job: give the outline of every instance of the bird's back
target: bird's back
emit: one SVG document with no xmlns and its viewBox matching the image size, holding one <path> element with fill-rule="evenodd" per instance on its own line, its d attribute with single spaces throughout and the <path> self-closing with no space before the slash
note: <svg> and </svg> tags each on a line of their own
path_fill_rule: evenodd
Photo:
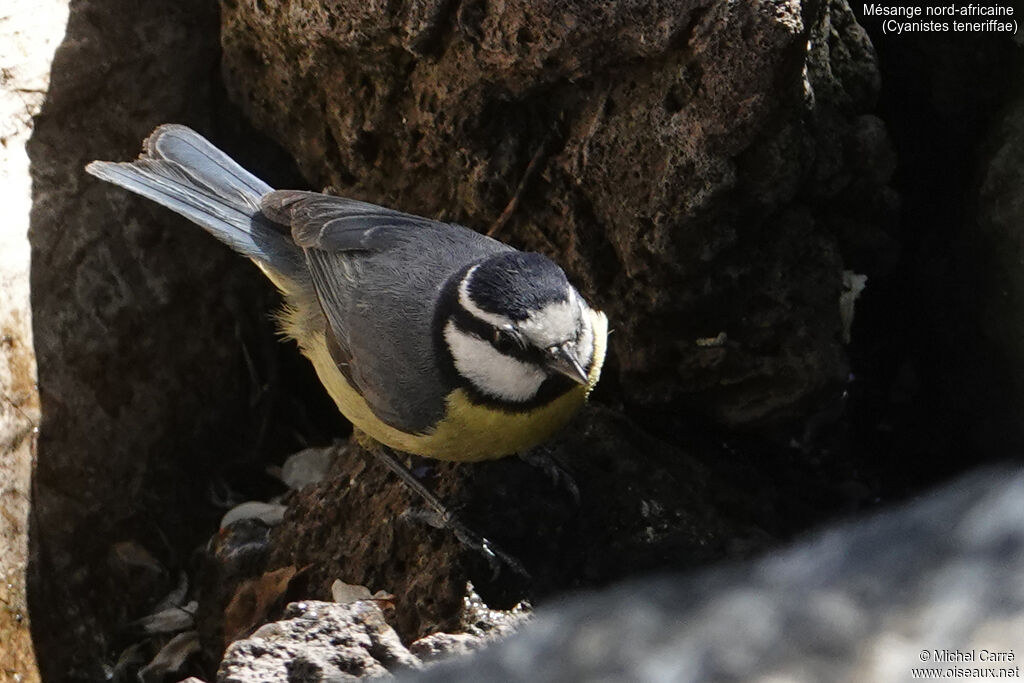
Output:
<svg viewBox="0 0 1024 683">
<path fill-rule="evenodd" d="M 263 201 L 264 212 L 274 221 L 291 226 L 296 241 L 303 247 L 324 321 L 305 315 L 303 325 L 324 325 L 328 349 L 345 378 L 364 398 L 377 417 L 391 426 L 409 433 L 428 433 L 444 416 L 446 398 L 454 387 L 442 366 L 444 351 L 438 347 L 437 313 L 445 286 L 470 266 L 510 247 L 464 227 L 417 217 L 352 200 L 309 193 L 282 191 L 268 194 Z M 316 330 L 288 331 L 299 340 Z"/>
</svg>

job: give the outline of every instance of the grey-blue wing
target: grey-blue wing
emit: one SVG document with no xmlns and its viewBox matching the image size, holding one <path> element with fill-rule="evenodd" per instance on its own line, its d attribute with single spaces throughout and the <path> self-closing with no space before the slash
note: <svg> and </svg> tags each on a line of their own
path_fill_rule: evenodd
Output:
<svg viewBox="0 0 1024 683">
<path fill-rule="evenodd" d="M 262 210 L 273 220 L 291 226 L 294 240 L 304 248 L 312 281 L 330 329 L 336 359 L 345 375 L 381 420 L 401 430 L 414 433 L 426 432 L 443 417 L 446 396 L 451 388 L 445 381 L 435 345 L 435 310 L 444 285 L 467 266 L 510 247 L 461 226 L 434 221 L 351 200 L 310 193 L 279 191 L 265 196 Z"/>
<path fill-rule="evenodd" d="M 293 241 L 300 247 L 320 249 L 326 251 L 381 250 L 389 248 L 388 240 L 403 231 L 419 226 L 448 226 L 437 221 L 400 212 L 361 201 L 304 191 L 281 190 L 268 193 L 261 199 L 261 209 L 270 219 L 291 227 Z"/>
</svg>

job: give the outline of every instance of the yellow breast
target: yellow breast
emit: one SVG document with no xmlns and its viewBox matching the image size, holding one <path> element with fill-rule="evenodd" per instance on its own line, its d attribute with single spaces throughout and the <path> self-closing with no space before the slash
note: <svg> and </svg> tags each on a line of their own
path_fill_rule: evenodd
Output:
<svg viewBox="0 0 1024 683">
<path fill-rule="evenodd" d="M 607 336 L 607 320 L 603 313 L 595 312 L 593 316 L 594 336 L 594 358 L 587 385 L 577 387 L 547 404 L 525 413 L 510 413 L 473 403 L 462 388 L 448 394 L 445 418 L 426 434 L 408 434 L 388 425 L 377 418 L 365 400 L 348 382 L 336 366 L 328 350 L 323 333 L 315 333 L 302 339 L 302 351 L 312 362 L 321 381 L 343 414 L 357 428 L 381 443 L 397 450 L 444 460 L 461 461 L 474 461 L 497 458 L 530 449 L 547 439 L 563 426 L 582 405 L 599 378 L 606 350 Z"/>
</svg>

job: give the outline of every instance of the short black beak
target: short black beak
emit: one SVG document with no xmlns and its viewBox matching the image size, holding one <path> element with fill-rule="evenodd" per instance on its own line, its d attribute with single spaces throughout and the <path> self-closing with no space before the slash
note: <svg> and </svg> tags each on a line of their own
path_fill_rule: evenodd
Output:
<svg viewBox="0 0 1024 683">
<path fill-rule="evenodd" d="M 585 385 L 589 380 L 587 373 L 569 348 L 567 344 L 549 347 L 547 361 L 548 367 L 572 379 L 579 384 Z"/>
</svg>

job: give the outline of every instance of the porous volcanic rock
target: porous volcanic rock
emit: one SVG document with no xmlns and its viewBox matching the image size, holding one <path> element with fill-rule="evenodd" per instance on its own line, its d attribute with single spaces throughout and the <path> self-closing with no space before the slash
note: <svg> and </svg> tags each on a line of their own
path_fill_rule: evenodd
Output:
<svg viewBox="0 0 1024 683">
<path fill-rule="evenodd" d="M 372 601 L 357 602 L 345 605 L 313 601 L 289 604 L 280 620 L 263 626 L 255 634 L 231 644 L 218 671 L 217 683 L 291 683 L 298 680 L 313 683 L 325 683 L 387 676 L 389 670 L 417 668 L 422 664 L 402 644 L 394 630 L 387 624 L 381 611 Z"/>
<path fill-rule="evenodd" d="M 844 0 L 729 3 L 658 0 L 630 3 L 429 0 L 384 4 L 355 1 L 252 3 L 228 0 L 223 15 L 224 66 L 229 90 L 253 121 L 292 151 L 308 179 L 337 193 L 467 224 L 523 247 L 552 254 L 611 318 L 613 360 L 608 373 L 620 379 L 622 396 L 631 403 L 676 405 L 726 425 L 749 427 L 778 423 L 841 388 L 847 374 L 841 342 L 838 300 L 848 258 L 869 275 L 892 261 L 891 242 L 883 230 L 896 204 L 886 185 L 894 165 L 883 123 L 871 115 L 879 85 L 874 51 Z"/>
<path fill-rule="evenodd" d="M 742 511 L 734 517 L 728 501 L 745 495 L 734 483 L 714 476 L 687 451 L 655 439 L 612 411 L 592 405 L 548 447 L 549 456 L 558 459 L 563 480 L 515 458 L 469 464 L 420 462 L 417 471 L 429 473 L 425 480 L 458 517 L 459 522 L 514 559 L 515 567 L 500 559 L 489 562 L 481 551 L 461 541 L 451 528 L 433 529 L 416 511 L 425 508 L 422 501 L 354 442 L 335 461 L 327 480 L 292 494 L 284 521 L 271 532 L 268 569 L 289 566 L 308 568 L 305 577 L 311 599 L 329 599 L 335 579 L 394 595 L 393 625 L 406 642 L 439 631 L 464 631 L 465 605 L 473 588 L 490 608 L 511 609 L 522 601 L 537 602 L 570 589 L 599 585 L 654 569 L 692 567 L 725 557 L 736 557 L 763 548 L 771 537 Z"/>
</svg>

